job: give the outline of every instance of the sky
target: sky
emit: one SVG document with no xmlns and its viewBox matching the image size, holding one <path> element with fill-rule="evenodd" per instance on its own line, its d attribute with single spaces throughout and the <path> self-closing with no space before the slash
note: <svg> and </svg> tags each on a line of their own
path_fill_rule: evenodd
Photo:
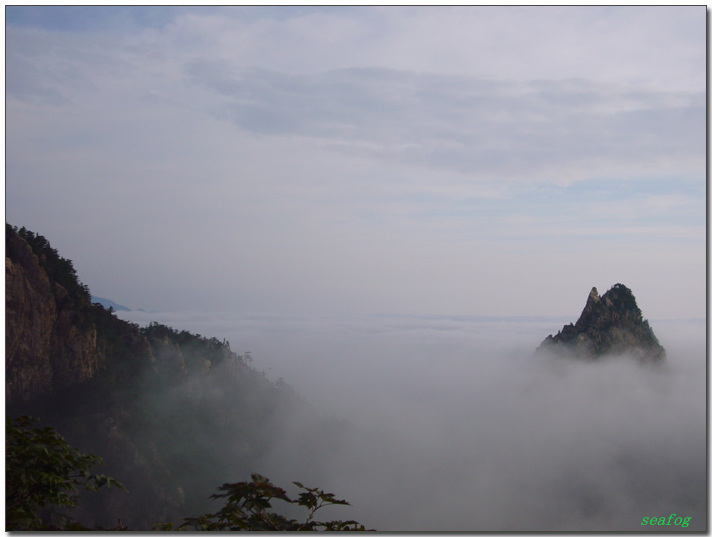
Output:
<svg viewBox="0 0 712 537">
<path fill-rule="evenodd" d="M 651 319 L 703 318 L 706 307 L 706 7 L 229 7 L 7 7 L 6 19 L 6 221 L 44 235 L 73 265 L 92 293 L 130 307 L 168 311 L 219 311 L 339 314 L 419 314 L 509 316 L 569 316 L 575 322 L 593 285 L 603 292 L 619 281 L 632 289 L 645 316 Z"/>
</svg>

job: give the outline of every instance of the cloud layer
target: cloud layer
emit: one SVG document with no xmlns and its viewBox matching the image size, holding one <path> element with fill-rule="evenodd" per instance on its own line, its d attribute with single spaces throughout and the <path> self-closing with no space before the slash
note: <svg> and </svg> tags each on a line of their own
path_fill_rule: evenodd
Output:
<svg viewBox="0 0 712 537">
<path fill-rule="evenodd" d="M 281 484 L 296 480 L 326 488 L 353 505 L 328 512 L 330 518 L 353 518 L 375 529 L 397 531 L 640 531 L 643 517 L 676 515 L 692 518 L 690 528 L 706 529 L 705 323 L 672 322 L 652 324 L 668 353 L 665 367 L 645 367 L 624 357 L 591 363 L 532 354 L 545 335 L 560 328 L 565 320 L 419 316 L 340 317 L 292 316 L 171 316 L 160 319 L 179 327 L 188 325 L 231 339 L 233 347 L 252 351 L 255 366 L 273 379 L 283 377 L 313 407 L 314 415 L 287 413 L 284 429 L 277 431 L 257 470 Z M 121 314 L 140 322 L 149 316 L 131 311 Z"/>
<path fill-rule="evenodd" d="M 670 355 L 669 368 L 663 371 L 646 369 L 624 360 L 590 364 L 543 359 L 533 362 L 523 343 L 528 337 L 525 324 L 500 322 L 503 336 L 509 329 L 510 350 L 492 343 L 494 335 L 484 324 L 479 333 L 467 322 L 444 322 L 455 330 L 434 336 L 432 320 L 416 327 L 391 326 L 391 330 L 373 337 L 340 338 L 343 347 L 328 360 L 313 348 L 299 365 L 321 362 L 316 369 L 335 386 L 329 403 L 320 400 L 319 380 L 306 381 L 319 406 L 347 418 L 323 436 L 314 435 L 305 452 L 316 452 L 313 472 L 354 503 L 354 515 L 383 530 L 525 530 L 562 531 L 585 530 L 636 531 L 643 517 L 680 513 L 704 527 L 706 508 L 703 348 L 692 351 L 683 339 L 673 339 L 663 330 Z M 285 438 L 285 452 L 295 449 L 294 435 Z M 269 470 L 283 471 L 276 461 Z M 511 339 L 521 342 L 516 352 Z"/>
</svg>

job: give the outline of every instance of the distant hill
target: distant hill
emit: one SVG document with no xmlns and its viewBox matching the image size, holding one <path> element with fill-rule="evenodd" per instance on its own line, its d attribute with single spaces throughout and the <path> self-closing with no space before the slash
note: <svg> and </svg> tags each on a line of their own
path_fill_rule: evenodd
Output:
<svg viewBox="0 0 712 537">
<path fill-rule="evenodd" d="M 537 350 L 584 358 L 598 358 L 609 355 L 629 354 L 644 362 L 659 362 L 665 359 L 665 350 L 660 344 L 647 320 L 643 319 L 642 313 L 631 290 L 619 282 L 603 295 L 599 296 L 596 287 L 592 288 L 583 311 L 575 324 L 567 324 L 555 335 L 550 335 L 545 339 Z"/>
<path fill-rule="evenodd" d="M 102 305 L 106 309 L 112 308 L 116 311 L 132 311 L 131 309 L 125 306 L 119 304 L 109 299 L 104 298 L 95 296 L 92 295 L 91 300 L 94 303 L 98 303 Z"/>
</svg>

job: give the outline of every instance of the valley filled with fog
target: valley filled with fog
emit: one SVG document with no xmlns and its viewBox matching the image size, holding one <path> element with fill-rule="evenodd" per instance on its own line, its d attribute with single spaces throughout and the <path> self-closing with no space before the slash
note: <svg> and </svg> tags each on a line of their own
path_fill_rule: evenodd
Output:
<svg viewBox="0 0 712 537">
<path fill-rule="evenodd" d="M 225 481 L 247 480 L 250 471 L 260 472 L 282 487 L 294 480 L 325 489 L 350 502 L 352 507 L 331 507 L 322 518 L 356 519 L 368 528 L 397 531 L 578 530 L 640 530 L 643 517 L 692 516 L 688 530 L 706 530 L 706 361 L 704 321 L 650 321 L 668 356 L 665 366 L 643 366 L 624 357 L 597 362 L 575 361 L 532 354 L 544 338 L 574 319 L 554 318 L 493 318 L 458 316 L 289 316 L 189 313 L 150 313 L 118 312 L 119 317 L 142 325 L 152 321 L 228 340 L 237 354 L 251 353 L 253 367 L 275 382 L 282 378 L 307 404 L 310 411 L 285 409 L 284 424 L 275 430 L 269 449 L 260 457 L 260 468 L 231 468 L 229 453 L 225 453 Z"/>
</svg>

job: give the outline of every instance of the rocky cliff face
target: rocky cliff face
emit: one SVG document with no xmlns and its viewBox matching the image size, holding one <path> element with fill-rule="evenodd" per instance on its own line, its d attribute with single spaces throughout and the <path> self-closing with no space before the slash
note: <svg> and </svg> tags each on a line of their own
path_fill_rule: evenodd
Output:
<svg viewBox="0 0 712 537">
<path fill-rule="evenodd" d="M 6 404 L 13 409 L 25 407 L 23 403 L 61 394 L 102 374 L 104 382 L 124 383 L 148 369 L 159 375 L 186 375 L 209 370 L 212 363 L 234 360 L 236 356 L 225 344 L 186 332 L 178 332 L 158 324 L 145 329 L 119 319 L 99 304 L 92 304 L 88 288 L 79 282 L 71 262 L 61 257 L 41 235 L 6 225 Z"/>
<path fill-rule="evenodd" d="M 630 289 L 620 283 L 615 285 L 600 297 L 595 287 L 591 290 L 585 306 L 576 324 L 567 324 L 555 336 L 549 335 L 537 350 L 587 358 L 596 358 L 608 355 L 629 354 L 643 362 L 659 362 L 665 359 L 665 350 L 659 343 L 647 321 L 643 319 L 642 314 Z"/>
<path fill-rule="evenodd" d="M 71 293 L 58 282 L 51 279 L 43 265 L 43 259 L 34 252 L 30 244 L 8 225 L 6 231 L 6 401 L 11 402 L 18 400 L 28 400 L 53 393 L 56 388 L 69 386 L 92 377 L 101 366 L 101 354 L 97 349 L 97 333 L 95 327 L 87 324 L 87 311 L 91 306 L 88 296 L 84 297 Z"/>
<path fill-rule="evenodd" d="M 249 475 L 283 426 L 290 427 L 289 419 L 304 406 L 288 387 L 275 385 L 231 350 L 229 343 L 153 323 L 144 328 L 122 320 L 99 304 L 92 304 L 89 289 L 79 281 L 70 260 L 62 258 L 43 236 L 6 225 L 6 415 L 15 417 L 26 413 L 41 418 L 43 424 L 55 427 L 77 450 L 102 456 L 105 464 L 101 471 L 124 482 L 131 494 L 114 488 L 99 495 L 86 494 L 75 514 L 87 526 L 115 527 L 117 516 L 132 529 L 150 530 L 155 522 L 180 519 L 181 515 L 212 510 L 208 496 L 218 484 L 236 475 Z"/>
</svg>

